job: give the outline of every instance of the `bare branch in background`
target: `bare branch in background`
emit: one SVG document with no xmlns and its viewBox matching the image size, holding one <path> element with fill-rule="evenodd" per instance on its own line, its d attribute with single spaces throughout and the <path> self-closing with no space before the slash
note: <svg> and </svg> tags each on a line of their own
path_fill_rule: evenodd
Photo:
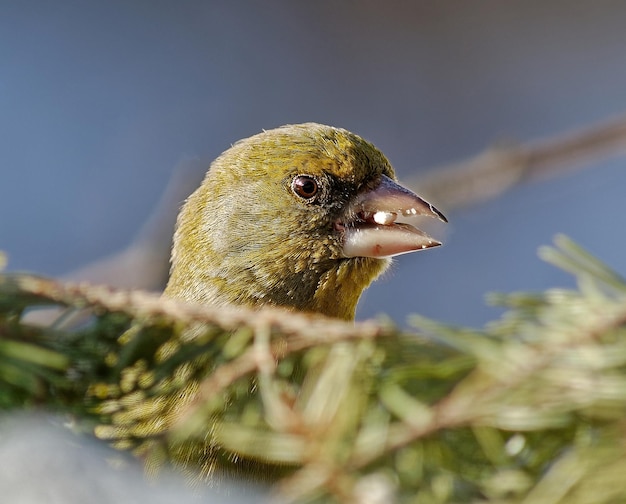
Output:
<svg viewBox="0 0 626 504">
<path fill-rule="evenodd" d="M 418 187 L 421 194 L 447 212 L 489 200 L 502 194 L 523 182 L 536 181 L 586 167 L 599 160 L 626 153 L 626 115 L 593 126 L 546 139 L 508 147 L 493 147 L 473 158 L 451 165 L 433 169 L 409 182 L 410 186 Z"/>
<path fill-rule="evenodd" d="M 200 183 L 209 164 L 206 160 L 196 158 L 182 161 L 177 165 L 165 190 L 156 207 L 131 244 L 122 251 L 103 258 L 64 275 L 64 279 L 105 284 L 120 288 L 133 288 L 147 290 L 161 290 L 168 274 L 171 242 L 178 210 L 184 201 Z"/>
<path fill-rule="evenodd" d="M 417 177 L 408 185 L 419 188 L 419 192 L 447 212 L 453 211 L 497 197 L 521 183 L 555 176 L 590 165 L 594 162 L 609 157 L 626 153 L 626 116 L 589 127 L 550 138 L 516 146 L 491 148 L 473 158 L 451 165 L 428 170 L 428 174 Z M 171 241 L 177 211 L 184 200 L 199 184 L 209 163 L 203 160 L 196 159 L 180 162 L 157 207 L 136 238 L 127 248 L 118 253 L 87 265 L 68 274 L 65 278 L 72 280 L 84 280 L 96 283 L 102 283 L 121 288 L 136 288 L 148 290 L 161 290 L 167 277 Z"/>
</svg>

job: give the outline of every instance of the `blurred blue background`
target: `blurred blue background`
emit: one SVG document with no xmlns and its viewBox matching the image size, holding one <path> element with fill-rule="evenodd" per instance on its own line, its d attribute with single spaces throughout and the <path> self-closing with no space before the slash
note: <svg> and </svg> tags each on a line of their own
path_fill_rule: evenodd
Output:
<svg viewBox="0 0 626 504">
<path fill-rule="evenodd" d="M 211 160 L 236 140 L 282 124 L 313 121 L 345 127 L 372 141 L 391 159 L 401 179 L 474 155 L 498 141 L 525 141 L 542 138 L 626 112 L 626 3 L 615 1 L 573 1 L 423 0 L 418 2 L 361 0 L 301 2 L 177 1 L 36 2 L 0 2 L 0 248 L 8 253 L 10 268 L 57 276 L 126 247 L 149 216 L 179 160 L 193 155 Z M 624 220 L 626 179 L 625 160 L 617 157 L 555 179 L 522 186 L 494 200 L 447 215 L 451 221 L 444 248 L 399 257 L 391 271 L 367 292 L 358 311 L 361 319 L 385 312 L 401 324 L 412 311 L 449 322 L 478 325 L 499 314 L 484 304 L 484 294 L 491 291 L 531 290 L 572 285 L 571 278 L 538 260 L 535 250 L 563 231 L 621 272 L 626 272 Z"/>
</svg>

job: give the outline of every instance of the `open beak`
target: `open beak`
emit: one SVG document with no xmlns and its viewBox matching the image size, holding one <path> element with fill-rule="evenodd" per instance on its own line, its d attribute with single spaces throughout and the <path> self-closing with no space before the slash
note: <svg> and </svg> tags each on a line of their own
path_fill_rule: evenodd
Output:
<svg viewBox="0 0 626 504">
<path fill-rule="evenodd" d="M 347 210 L 345 219 L 336 225 L 344 234 L 343 253 L 346 258 L 356 257 L 384 258 L 438 246 L 442 243 L 435 240 L 419 229 L 402 221 L 408 217 L 421 216 L 434 217 L 444 222 L 448 222 L 444 215 L 432 205 L 383 174 L 379 185 L 358 195 Z"/>
</svg>

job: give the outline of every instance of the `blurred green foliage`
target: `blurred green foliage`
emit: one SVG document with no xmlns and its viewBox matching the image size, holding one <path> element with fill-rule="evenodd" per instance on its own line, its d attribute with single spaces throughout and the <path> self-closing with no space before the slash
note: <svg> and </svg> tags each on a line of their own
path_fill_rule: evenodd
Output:
<svg viewBox="0 0 626 504">
<path fill-rule="evenodd" d="M 283 500 L 296 502 L 519 503 L 614 503 L 626 501 L 626 422 L 626 281 L 567 239 L 558 236 L 555 247 L 541 249 L 541 257 L 577 276 L 577 290 L 555 289 L 535 294 L 492 295 L 490 300 L 507 308 L 504 317 L 479 330 L 451 326 L 414 316 L 415 333 L 406 333 L 385 322 L 350 323 L 276 310 L 215 309 L 163 299 L 145 293 L 116 291 L 100 286 L 64 284 L 24 274 L 0 275 L 0 407 L 5 410 L 43 408 L 71 415 L 77 427 L 141 456 L 152 472 L 164 464 L 174 464 L 194 479 L 215 482 L 227 474 L 270 482 Z M 37 314 L 35 308 L 62 308 Z"/>
</svg>

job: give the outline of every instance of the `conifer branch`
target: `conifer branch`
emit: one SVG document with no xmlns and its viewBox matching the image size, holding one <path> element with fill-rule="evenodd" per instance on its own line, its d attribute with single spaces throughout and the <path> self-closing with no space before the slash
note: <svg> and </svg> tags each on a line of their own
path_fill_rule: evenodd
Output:
<svg viewBox="0 0 626 504">
<path fill-rule="evenodd" d="M 282 502 L 355 502 L 374 494 L 382 496 L 380 502 L 444 502 L 608 504 L 626 499 L 626 449 L 621 441 L 626 407 L 626 281 L 565 237 L 557 237 L 556 247 L 542 248 L 541 257 L 577 276 L 577 290 L 554 289 L 534 294 L 493 295 L 490 300 L 506 307 L 505 316 L 480 330 L 454 327 L 414 316 L 415 334 L 407 334 L 387 323 L 369 322 L 354 324 L 275 309 L 214 308 L 169 300 L 148 293 L 58 282 L 22 274 L 0 274 L 0 408 L 6 411 L 36 407 L 73 415 L 80 430 L 93 431 L 120 449 L 133 450 L 152 470 L 170 461 L 198 479 L 218 480 L 225 473 L 272 482 Z M 24 315 L 35 307 L 52 305 L 90 313 L 77 328 L 59 322 L 41 326 L 30 324 Z"/>
</svg>

